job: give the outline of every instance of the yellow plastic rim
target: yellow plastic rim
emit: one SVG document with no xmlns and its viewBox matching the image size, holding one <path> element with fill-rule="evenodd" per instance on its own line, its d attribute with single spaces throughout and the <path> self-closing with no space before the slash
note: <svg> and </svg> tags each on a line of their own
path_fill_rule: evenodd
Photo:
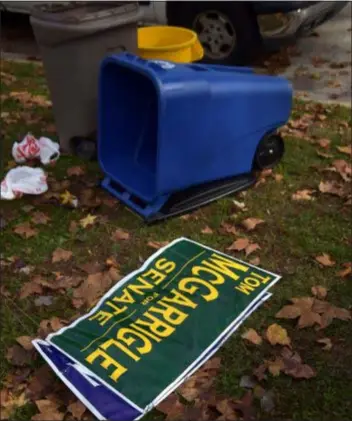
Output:
<svg viewBox="0 0 352 421">
<path fill-rule="evenodd" d="M 197 35 L 194 31 L 187 29 L 178 27 L 166 26 L 153 26 L 151 27 L 144 27 L 138 29 L 138 49 L 146 51 L 157 51 L 161 52 L 174 51 L 184 48 L 190 47 L 194 45 L 197 41 Z M 150 34 L 158 34 L 158 36 L 167 35 L 171 38 L 175 35 L 175 43 L 170 45 L 162 46 L 152 46 L 148 45 L 148 41 L 150 41 L 146 38 Z M 189 36 L 189 40 L 179 43 L 177 43 L 177 34 L 181 34 Z"/>
</svg>

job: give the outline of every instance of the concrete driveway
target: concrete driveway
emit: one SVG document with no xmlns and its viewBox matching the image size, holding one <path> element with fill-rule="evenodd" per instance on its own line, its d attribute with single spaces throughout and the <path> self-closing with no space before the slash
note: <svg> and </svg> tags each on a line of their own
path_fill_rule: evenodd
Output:
<svg viewBox="0 0 352 421">
<path fill-rule="evenodd" d="M 352 34 L 351 30 L 352 24 L 352 4 L 350 3 L 342 11 L 331 20 L 317 28 L 316 32 L 310 36 L 300 39 L 297 43 L 297 48 L 299 55 L 291 58 L 291 65 L 281 74 L 291 80 L 298 96 L 318 101 L 337 103 L 341 103 L 345 105 L 351 106 L 351 64 Z"/>
</svg>

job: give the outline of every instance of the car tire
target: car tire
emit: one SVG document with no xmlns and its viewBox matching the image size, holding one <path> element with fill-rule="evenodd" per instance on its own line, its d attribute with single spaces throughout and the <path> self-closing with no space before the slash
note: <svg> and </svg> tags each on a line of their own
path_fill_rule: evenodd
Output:
<svg viewBox="0 0 352 421">
<path fill-rule="evenodd" d="M 169 1 L 165 3 L 168 25 L 185 27 L 193 30 L 197 33 L 204 50 L 204 57 L 202 61 L 206 63 L 215 64 L 243 65 L 252 63 L 261 55 L 263 44 L 256 16 L 251 5 L 246 2 L 225 2 L 221 1 L 211 2 L 194 1 L 184 2 Z"/>
</svg>

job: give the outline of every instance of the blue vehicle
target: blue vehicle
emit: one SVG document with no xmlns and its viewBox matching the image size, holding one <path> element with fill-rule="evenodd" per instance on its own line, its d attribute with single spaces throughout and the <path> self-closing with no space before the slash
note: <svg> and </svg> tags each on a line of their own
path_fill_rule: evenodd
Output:
<svg viewBox="0 0 352 421">
<path fill-rule="evenodd" d="M 283 139 L 276 133 L 277 128 L 285 124 L 290 116 L 292 97 L 291 84 L 285 78 L 254 74 L 250 68 L 195 64 L 179 64 L 162 61 L 148 61 L 128 53 L 107 57 L 102 64 L 100 79 L 99 107 L 100 117 L 98 132 L 98 153 L 100 165 L 105 175 L 103 185 L 107 190 L 141 216 L 148 222 L 183 213 L 226 195 L 248 187 L 256 181 L 256 170 L 274 167 L 282 158 L 284 151 Z"/>
</svg>

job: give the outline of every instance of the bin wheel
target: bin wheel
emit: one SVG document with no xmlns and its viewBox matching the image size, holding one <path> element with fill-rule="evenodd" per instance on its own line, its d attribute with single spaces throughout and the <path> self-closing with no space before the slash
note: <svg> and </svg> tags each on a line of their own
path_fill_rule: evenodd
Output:
<svg viewBox="0 0 352 421">
<path fill-rule="evenodd" d="M 97 158 L 97 152 L 96 143 L 92 138 L 86 137 L 80 137 L 76 136 L 78 137 L 73 137 L 71 140 L 71 146 L 74 154 L 83 159 L 88 160 L 96 160 Z"/>
<path fill-rule="evenodd" d="M 282 158 L 284 153 L 284 142 L 281 136 L 277 134 L 270 134 L 261 139 L 255 153 L 254 164 L 254 168 L 261 170 L 269 168 L 272 168 L 278 164 Z"/>
<path fill-rule="evenodd" d="M 250 2 L 235 2 L 215 1 L 211 2 L 199 1 L 182 2 L 170 1 L 166 3 L 166 10 L 168 25 L 185 27 L 191 29 L 197 33 L 204 50 L 204 55 L 203 62 L 212 64 L 247 65 L 256 61 L 263 51 L 263 43 L 256 15 Z"/>
</svg>

